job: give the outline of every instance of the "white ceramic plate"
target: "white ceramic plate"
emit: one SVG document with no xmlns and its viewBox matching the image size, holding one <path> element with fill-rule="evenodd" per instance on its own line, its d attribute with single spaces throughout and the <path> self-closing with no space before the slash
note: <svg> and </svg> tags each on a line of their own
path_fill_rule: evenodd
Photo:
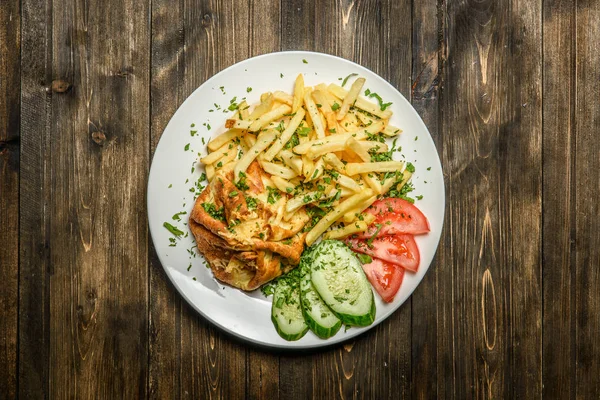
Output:
<svg viewBox="0 0 600 400">
<path fill-rule="evenodd" d="M 193 92 L 179 108 L 167 126 L 156 149 L 150 172 L 148 188 L 148 209 L 150 230 L 158 256 L 168 276 L 181 295 L 202 315 L 216 325 L 238 337 L 260 345 L 282 348 L 310 348 L 329 345 L 357 336 L 381 322 L 402 305 L 415 289 L 427 271 L 437 248 L 442 228 L 445 198 L 442 172 L 438 154 L 428 130 L 412 106 L 393 86 L 371 71 L 352 62 L 326 54 L 307 52 L 281 52 L 255 57 L 236 64 L 215 75 Z M 424 196 L 415 203 L 430 220 L 431 233 L 416 238 L 421 254 L 421 263 L 417 274 L 406 273 L 400 290 L 391 304 L 384 304 L 376 294 L 377 315 L 373 325 L 362 328 L 341 329 L 336 336 L 324 341 L 309 331 L 300 341 L 288 342 L 279 337 L 270 319 L 271 298 L 265 298 L 259 290 L 247 293 L 217 282 L 201 256 L 196 254 L 194 241 L 191 233 L 170 247 L 171 234 L 162 224 L 167 221 L 187 233 L 187 219 L 194 202 L 194 194 L 190 190 L 203 171 L 197 163 L 198 153 L 206 154 L 205 142 L 212 136 L 224 131 L 224 122 L 231 112 L 224 112 L 233 97 L 246 97 L 249 104 L 257 102 L 261 93 L 268 91 L 283 90 L 291 94 L 295 77 L 303 72 L 306 86 L 311 86 L 322 82 L 342 84 L 340 78 L 355 72 L 366 78 L 366 88 L 381 95 L 384 101 L 394 103 L 390 108 L 394 114 L 390 122 L 403 130 L 397 143 L 403 149 L 393 157 L 410 161 L 417 167 L 412 179 L 416 190 L 411 194 Z M 178 221 L 173 221 L 173 215 L 182 211 L 188 212 Z M 191 130 L 198 132 L 191 137 Z"/>
</svg>

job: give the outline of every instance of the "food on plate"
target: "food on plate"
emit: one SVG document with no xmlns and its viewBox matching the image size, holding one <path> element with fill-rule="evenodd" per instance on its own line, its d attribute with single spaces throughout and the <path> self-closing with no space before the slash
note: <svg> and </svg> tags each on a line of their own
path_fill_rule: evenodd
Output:
<svg viewBox="0 0 600 400">
<path fill-rule="evenodd" d="M 188 221 L 200 252 L 204 255 L 217 279 L 244 290 L 253 290 L 297 266 L 305 245 L 310 245 L 329 229 L 329 238 L 341 238 L 368 230 L 362 211 L 376 200 L 377 196 L 401 190 L 406 183 L 410 164 L 391 160 L 393 151 L 385 142 L 385 138 L 399 134 L 400 130 L 389 124 L 390 110 L 378 110 L 377 105 L 359 96 L 366 80 L 357 77 L 348 93 L 339 86 L 320 84 L 310 88 L 305 86 L 303 76 L 298 75 L 291 95 L 280 91 L 263 93 L 258 104 L 249 107 L 245 99 L 238 104 L 232 100 L 230 109 L 235 112 L 225 123 L 226 131 L 212 138 L 207 145 L 208 154 L 199 159 L 204 166 L 209 183 L 196 200 Z"/>
<path fill-rule="evenodd" d="M 388 198 L 376 202 L 365 211 L 375 217 L 375 222 L 369 230 L 357 235 L 358 238 L 368 238 L 372 236 L 377 229 L 377 224 L 381 224 L 381 228 L 378 235 L 391 235 L 399 233 L 404 233 L 416 235 L 428 233 L 430 229 L 428 221 L 422 212 L 413 204 L 406 200 L 398 198 Z"/>
<path fill-rule="evenodd" d="M 368 239 L 362 239 L 352 238 L 346 239 L 346 243 L 355 251 L 384 260 L 414 272 L 416 272 L 418 268 L 420 260 L 420 256 L 418 248 L 413 235 L 407 234 L 400 234 L 379 236 L 375 235 Z"/>
<path fill-rule="evenodd" d="M 385 302 L 391 302 L 398 291 L 402 283 L 405 271 L 405 269 L 403 268 L 378 258 L 373 258 L 367 255 L 360 254 L 359 258 L 363 263 L 362 267 L 369 281 L 374 288 Z"/>
<path fill-rule="evenodd" d="M 323 339 L 334 336 L 342 326 L 367 326 L 374 322 L 376 310 L 372 286 L 385 302 L 391 302 L 401 286 L 405 271 L 417 271 L 421 259 L 414 235 L 429 233 L 428 220 L 406 195 L 413 189 L 410 180 L 415 168 L 411 163 L 393 160 L 393 153 L 399 150 L 391 139 L 402 131 L 389 123 L 392 112 L 379 95 L 365 88 L 365 78 L 356 77 L 348 90 L 335 84 L 306 86 L 303 75 L 297 75 L 291 94 L 280 91 L 263 93 L 258 103 L 251 106 L 243 99 L 239 104 L 232 100 L 230 108 L 234 113 L 225 123 L 226 130 L 208 141 L 206 155 L 199 159 L 205 168 L 208 185 L 198 194 L 189 219 L 189 225 L 200 253 L 204 255 L 216 279 L 248 292 L 261 286 L 265 294 L 273 294 L 271 319 L 279 335 L 287 340 L 299 340 L 310 330 Z M 365 96 L 377 99 L 379 105 L 360 95 L 364 91 Z"/>
</svg>

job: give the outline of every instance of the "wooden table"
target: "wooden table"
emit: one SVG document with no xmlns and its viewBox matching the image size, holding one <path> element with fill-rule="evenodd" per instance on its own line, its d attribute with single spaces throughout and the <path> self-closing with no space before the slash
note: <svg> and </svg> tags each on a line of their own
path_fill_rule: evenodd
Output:
<svg viewBox="0 0 600 400">
<path fill-rule="evenodd" d="M 0 398 L 176 398 L 466 398 L 596 398 L 600 397 L 600 105 L 600 1 L 590 0 L 434 0 L 334 1 L 270 0 L 257 1 L 141 0 L 1 0 L 0 15 Z M 152 153 L 167 122 L 184 99 L 206 79 L 229 65 L 257 54 L 290 49 L 308 49 L 342 56 L 376 71 L 400 90 L 421 114 L 437 145 L 445 172 L 447 211 L 442 241 L 431 269 L 409 301 L 384 323 L 353 341 L 308 355 L 262 351 L 231 339 L 198 316 L 169 283 L 152 248 L 146 219 L 146 184 Z"/>
</svg>

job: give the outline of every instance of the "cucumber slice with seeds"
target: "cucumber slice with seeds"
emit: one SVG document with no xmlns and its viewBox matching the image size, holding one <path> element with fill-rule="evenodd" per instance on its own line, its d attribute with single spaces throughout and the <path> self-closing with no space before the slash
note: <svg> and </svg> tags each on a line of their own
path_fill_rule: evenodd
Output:
<svg viewBox="0 0 600 400">
<path fill-rule="evenodd" d="M 360 262 L 354 254 L 343 242 L 335 240 L 324 240 L 317 245 L 311 253 L 312 262 L 311 275 L 312 284 L 321 298 L 344 324 L 356 326 L 368 326 L 374 322 L 376 312 L 374 298 L 371 286 L 364 273 Z"/>
<path fill-rule="evenodd" d="M 290 341 L 298 340 L 304 336 L 309 329 L 304 319 L 300 302 L 300 293 L 299 282 L 297 278 L 290 277 L 287 279 L 283 279 L 278 282 L 273 295 L 271 319 L 279 335 L 284 339 Z"/>
<path fill-rule="evenodd" d="M 326 339 L 335 335 L 341 327 L 342 323 L 328 307 L 314 288 L 311 279 L 311 266 L 312 262 L 311 251 L 305 251 L 301 259 L 299 267 L 301 269 L 300 288 L 300 295 L 303 314 L 306 322 L 311 331 L 321 338 Z"/>
</svg>

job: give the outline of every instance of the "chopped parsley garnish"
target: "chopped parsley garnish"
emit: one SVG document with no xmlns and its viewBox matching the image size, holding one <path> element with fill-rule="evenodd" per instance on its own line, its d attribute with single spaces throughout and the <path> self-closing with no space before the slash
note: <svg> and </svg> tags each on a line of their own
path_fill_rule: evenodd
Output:
<svg viewBox="0 0 600 400">
<path fill-rule="evenodd" d="M 387 108 L 393 104 L 392 102 L 386 103 L 384 103 L 382 98 L 381 97 L 381 96 L 376 93 L 372 93 L 368 88 L 365 92 L 365 95 L 372 98 L 373 97 L 375 97 L 377 99 L 381 111 L 385 111 Z"/>
<path fill-rule="evenodd" d="M 333 111 L 337 111 L 341 106 L 336 102 L 334 102 L 332 106 L 331 107 L 331 108 Z"/>
<path fill-rule="evenodd" d="M 179 229 L 171 224 L 167 222 L 164 222 L 163 226 L 172 234 L 177 237 L 182 237 L 180 236 L 184 235 L 184 232 Z"/>
<path fill-rule="evenodd" d="M 226 94 L 224 88 L 224 86 L 220 86 L 219 89 L 221 90 L 222 94 Z"/>
<path fill-rule="evenodd" d="M 298 145 L 299 145 L 299 138 L 297 133 L 294 133 L 290 139 L 283 148 L 286 149 L 286 150 L 294 147 Z"/>
<path fill-rule="evenodd" d="M 359 75 L 356 73 L 352 73 L 350 74 L 344 78 L 342 84 L 342 88 L 347 83 L 348 79 L 354 76 L 355 76 Z"/>
<path fill-rule="evenodd" d="M 302 60 L 304 64 L 308 64 L 308 61 L 305 59 Z"/>
<path fill-rule="evenodd" d="M 281 72 L 280 74 L 280 78 L 283 78 L 284 76 Z"/>
<path fill-rule="evenodd" d="M 190 130 L 190 135 L 193 137 L 197 132 L 197 130 Z"/>
<path fill-rule="evenodd" d="M 235 183 L 235 185 L 238 189 L 243 191 L 249 189 L 249 187 L 246 182 L 247 178 L 246 174 L 244 172 L 240 171 L 239 174 L 239 179 L 237 183 Z"/>
<path fill-rule="evenodd" d="M 372 248 L 372 243 L 373 241 L 379 233 L 381 229 L 384 226 L 381 224 L 375 224 L 376 228 L 377 228 L 374 234 L 368 239 L 366 243 L 369 248 Z"/>
<path fill-rule="evenodd" d="M 190 149 L 190 143 L 189 143 L 185 145 L 184 150 L 187 151 Z"/>
<path fill-rule="evenodd" d="M 415 172 L 415 168 L 413 164 L 409 162 L 406 167 L 406 171 L 407 169 L 409 172 L 413 173 Z"/>
<path fill-rule="evenodd" d="M 177 213 L 173 215 L 172 219 L 176 221 L 180 221 L 181 220 L 180 216 L 183 215 L 187 214 L 186 210 L 181 212 Z"/>
<path fill-rule="evenodd" d="M 252 87 L 247 87 L 246 92 L 249 93 L 253 90 Z"/>
<path fill-rule="evenodd" d="M 356 255 L 360 262 L 364 265 L 364 264 L 368 264 L 372 262 L 372 258 L 368 255 L 360 253 L 356 253 Z"/>
<path fill-rule="evenodd" d="M 422 200 L 423 199 L 423 195 L 417 195 L 416 198 L 418 200 Z"/>
<path fill-rule="evenodd" d="M 300 136 L 305 137 L 307 137 L 310 132 L 311 129 L 307 127 L 300 127 L 296 129 L 296 133 Z"/>
<path fill-rule="evenodd" d="M 285 130 L 284 121 L 280 121 L 276 128 L 275 129 L 281 133 Z"/>
<path fill-rule="evenodd" d="M 267 186 L 268 194 L 267 202 L 270 204 L 275 204 L 281 197 L 281 195 L 278 189 Z"/>
<path fill-rule="evenodd" d="M 204 210 L 213 218 L 224 222 L 225 221 L 225 217 L 224 208 L 217 209 L 215 205 L 211 203 L 203 203 L 201 204 Z"/>
<path fill-rule="evenodd" d="M 168 188 L 172 188 L 173 185 L 171 184 L 169 184 Z"/>
<path fill-rule="evenodd" d="M 253 210 L 256 209 L 257 205 L 257 200 L 254 198 L 249 196 L 245 196 L 246 203 L 249 210 Z"/>
<path fill-rule="evenodd" d="M 228 194 L 228 195 L 230 198 L 234 197 L 238 195 L 238 192 L 237 191 L 233 191 Z"/>
</svg>

